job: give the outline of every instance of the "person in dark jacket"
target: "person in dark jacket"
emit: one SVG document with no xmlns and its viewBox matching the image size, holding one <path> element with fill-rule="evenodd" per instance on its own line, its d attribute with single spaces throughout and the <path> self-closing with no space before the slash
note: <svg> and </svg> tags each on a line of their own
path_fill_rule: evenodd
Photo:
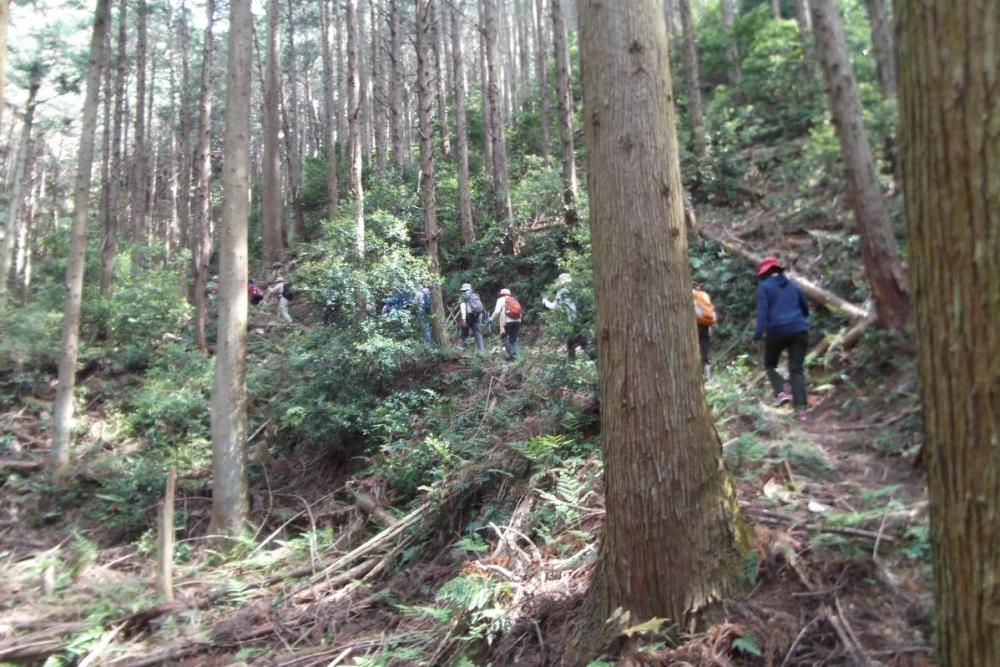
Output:
<svg viewBox="0 0 1000 667">
<path fill-rule="evenodd" d="M 804 362 L 808 346 L 808 305 L 799 288 L 784 275 L 784 269 L 775 257 L 765 257 L 758 266 L 757 309 L 754 341 L 764 340 L 764 366 L 779 406 L 792 401 L 797 419 L 804 420 L 807 406 Z M 788 350 L 788 370 L 792 393 L 791 397 L 785 392 L 783 379 L 776 369 L 782 352 Z"/>
</svg>

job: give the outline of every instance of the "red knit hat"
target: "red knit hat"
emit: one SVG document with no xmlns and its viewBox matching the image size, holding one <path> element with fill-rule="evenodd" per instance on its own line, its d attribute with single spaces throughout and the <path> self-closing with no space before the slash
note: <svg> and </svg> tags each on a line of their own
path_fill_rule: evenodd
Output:
<svg viewBox="0 0 1000 667">
<path fill-rule="evenodd" d="M 773 268 L 776 268 L 783 271 L 785 269 L 780 264 L 776 258 L 772 256 L 769 256 L 762 259 L 758 266 L 757 273 L 757 278 L 764 276 L 767 272 Z"/>
</svg>

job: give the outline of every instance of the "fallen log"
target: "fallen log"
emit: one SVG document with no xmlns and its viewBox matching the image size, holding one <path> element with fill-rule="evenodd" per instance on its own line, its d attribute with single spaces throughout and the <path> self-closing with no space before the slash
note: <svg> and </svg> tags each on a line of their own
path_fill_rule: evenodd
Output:
<svg viewBox="0 0 1000 667">
<path fill-rule="evenodd" d="M 399 520 L 380 507 L 374 499 L 367 495 L 359 491 L 354 491 L 357 508 L 368 517 L 375 519 L 384 526 L 390 528 L 398 524 Z"/>
<path fill-rule="evenodd" d="M 66 642 L 62 637 L 73 634 L 90 626 L 85 622 L 73 622 L 56 624 L 20 637 L 12 637 L 0 643 L 0 661 L 5 662 L 21 661 L 26 662 L 40 661 L 57 652 L 65 646 Z"/>
<path fill-rule="evenodd" d="M 810 351 L 806 358 L 806 365 L 811 364 L 821 357 L 827 357 L 838 349 L 848 350 L 858 342 L 866 331 L 874 325 L 876 321 L 873 315 L 858 321 L 835 336 L 825 338 Z"/>
<path fill-rule="evenodd" d="M 868 309 L 851 303 L 802 276 L 792 271 L 786 271 L 785 275 L 796 283 L 804 295 L 816 302 L 839 312 L 853 322 L 870 318 L 872 314 Z M 754 265 L 758 265 L 763 257 L 748 250 L 737 242 L 702 230 L 701 235 L 706 238 L 717 243 L 733 254 L 743 257 Z"/>
</svg>

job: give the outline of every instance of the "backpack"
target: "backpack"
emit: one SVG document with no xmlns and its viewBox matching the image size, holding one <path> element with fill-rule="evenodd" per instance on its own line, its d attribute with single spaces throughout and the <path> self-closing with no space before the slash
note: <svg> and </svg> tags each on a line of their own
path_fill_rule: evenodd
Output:
<svg viewBox="0 0 1000 667">
<path fill-rule="evenodd" d="M 248 296 L 250 303 L 254 305 L 258 305 L 263 299 L 263 293 L 260 288 L 255 285 L 248 285 Z"/>
<path fill-rule="evenodd" d="M 294 300 L 295 296 L 290 282 L 286 282 L 283 284 L 282 295 L 286 300 L 290 301 Z"/>
<path fill-rule="evenodd" d="M 511 296 L 505 296 L 505 302 L 506 314 L 509 319 L 518 320 L 521 318 L 522 308 L 518 300 Z"/>
<path fill-rule="evenodd" d="M 484 306 L 478 294 L 473 291 L 469 293 L 469 295 L 467 299 L 468 311 L 473 314 L 482 314 L 484 311 Z"/>
<path fill-rule="evenodd" d="M 711 327 L 717 323 L 717 316 L 713 305 L 709 296 L 706 292 L 698 290 L 692 290 L 697 324 L 704 326 Z"/>
</svg>

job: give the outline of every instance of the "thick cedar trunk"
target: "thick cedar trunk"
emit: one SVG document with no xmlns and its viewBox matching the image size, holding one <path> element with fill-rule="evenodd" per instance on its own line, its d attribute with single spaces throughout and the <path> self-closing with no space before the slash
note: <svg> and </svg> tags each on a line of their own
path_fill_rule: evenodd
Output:
<svg viewBox="0 0 1000 667">
<path fill-rule="evenodd" d="M 430 22 L 431 34 L 430 38 L 433 49 L 433 75 L 435 87 L 435 97 L 437 113 L 436 118 L 439 141 L 444 159 L 450 159 L 452 150 L 450 141 L 446 85 L 446 66 L 445 62 L 446 52 L 442 43 L 442 35 L 444 28 L 441 24 L 439 11 L 437 6 L 443 0 L 431 0 L 431 13 Z"/>
<path fill-rule="evenodd" d="M 146 240 L 147 212 L 146 165 L 147 156 L 146 133 L 146 67 L 147 45 L 147 15 L 148 11 L 146 0 L 138 0 L 136 10 L 135 92 L 134 137 L 130 186 L 131 266 L 132 277 L 137 276 L 142 265 L 143 244 Z"/>
<path fill-rule="evenodd" d="M 249 508 L 246 450 L 246 349 L 248 250 L 247 220 L 249 212 L 249 162 L 251 86 L 252 30 L 251 0 L 230 0 L 227 81 L 225 112 L 223 189 L 219 260 L 220 276 L 218 334 L 215 371 L 211 402 L 211 429 L 213 452 L 212 515 L 209 533 L 238 535 L 245 524 Z"/>
<path fill-rule="evenodd" d="M 453 103 L 455 112 L 456 132 L 456 149 L 460 228 L 463 244 L 469 247 L 476 239 L 471 207 L 469 179 L 467 122 L 465 105 L 466 83 L 461 28 L 461 15 L 456 7 L 452 6 L 446 10 L 450 17 L 453 70 Z"/>
<path fill-rule="evenodd" d="M 832 117 L 842 152 L 848 189 L 861 242 L 862 256 L 866 274 L 871 285 L 880 324 L 901 329 L 908 317 L 908 289 L 905 272 L 886 203 L 874 166 L 871 148 L 863 126 L 859 95 L 849 60 L 841 22 L 834 0 L 810 0 L 813 29 L 826 82 Z"/>
<path fill-rule="evenodd" d="M 543 165 L 548 167 L 550 146 L 549 127 L 548 69 L 548 55 L 547 44 L 545 0 L 534 0 L 534 31 L 536 46 L 535 56 L 536 76 L 538 88 L 538 108 L 540 135 L 540 153 Z"/>
<path fill-rule="evenodd" d="M 883 93 L 889 97 L 895 96 L 896 92 L 897 67 L 893 44 L 892 22 L 888 5 L 888 0 L 865 0 L 864 4 L 870 25 L 873 50 L 879 80 Z"/>
<path fill-rule="evenodd" d="M 62 473 L 69 465 L 73 418 L 73 402 L 78 354 L 80 311 L 82 299 L 86 243 L 86 230 L 89 213 L 91 180 L 102 68 L 105 63 L 105 37 L 110 21 L 110 0 L 98 0 L 94 19 L 78 153 L 77 170 L 74 186 L 74 212 L 66 277 L 66 291 L 57 388 L 53 408 L 50 468 L 56 473 Z"/>
<path fill-rule="evenodd" d="M 556 91 L 557 95 L 564 194 L 564 203 L 567 208 L 567 222 L 574 218 L 571 213 L 578 185 L 575 162 L 574 139 L 572 123 L 573 117 L 573 101 L 570 80 L 570 65 L 567 42 L 567 33 L 565 15 L 565 0 L 551 0 L 551 14 L 553 30 L 553 42 L 556 70 Z"/>
<path fill-rule="evenodd" d="M 741 78 L 741 70 L 738 46 L 734 29 L 735 19 L 734 0 L 720 0 L 720 7 L 721 17 L 726 45 L 726 58 L 728 66 L 728 79 L 730 84 L 735 84 L 740 82 Z M 800 2 L 805 0 L 796 0 Z"/>
<path fill-rule="evenodd" d="M 335 87 L 335 76 L 331 40 L 329 0 L 321 0 L 321 30 L 322 40 L 321 49 L 323 61 L 324 143 L 327 197 L 328 195 L 327 216 L 331 220 L 337 217 L 339 197 L 339 182 L 337 170 L 336 142 L 334 137 L 336 120 L 334 99 Z"/>
<path fill-rule="evenodd" d="M 211 92 L 213 45 L 212 31 L 214 23 L 215 0 L 207 0 L 205 9 L 207 23 L 204 33 L 201 71 L 200 76 L 200 100 L 197 145 L 194 159 L 193 174 L 196 190 L 194 212 L 194 227 L 191 239 L 192 251 L 192 300 L 194 307 L 194 341 L 199 350 L 207 351 L 205 328 L 207 317 L 206 293 L 208 265 L 211 254 L 211 202 L 210 198 L 211 168 L 210 142 Z"/>
<path fill-rule="evenodd" d="M 270 272 L 274 264 L 283 258 L 284 250 L 282 227 L 281 168 L 279 141 L 279 105 L 281 97 L 280 71 L 281 67 L 278 43 L 278 28 L 280 4 L 279 0 L 269 0 L 267 4 L 266 65 L 264 89 L 262 126 L 263 134 L 263 164 L 261 189 L 262 255 L 264 270 Z"/>
<path fill-rule="evenodd" d="M 403 104 L 402 67 L 401 28 L 399 0 L 389 0 L 390 76 L 389 96 L 390 106 L 390 131 L 393 162 L 397 170 L 401 170 L 405 164 L 404 133 L 404 123 L 405 115 Z"/>
<path fill-rule="evenodd" d="M 298 65 L 295 44 L 294 2 L 287 2 L 288 54 L 288 87 L 286 139 L 288 154 L 288 173 L 289 197 L 292 211 L 290 236 L 297 242 L 305 241 L 305 227 L 303 206 L 301 196 L 302 167 L 300 139 L 301 135 L 299 116 L 298 87 Z"/>
<path fill-rule="evenodd" d="M 10 279 L 16 242 L 17 227 L 23 195 L 24 184 L 27 178 L 27 169 L 31 145 L 31 134 L 33 130 L 35 112 L 38 104 L 37 97 L 42 82 L 43 70 L 40 64 L 32 67 L 28 88 L 28 96 L 25 107 L 25 114 L 14 163 L 13 173 L 8 193 L 8 206 L 5 232 L 0 250 L 0 296 L 5 294 Z"/>
<path fill-rule="evenodd" d="M 483 168 L 484 172 L 492 178 L 493 168 L 493 159 L 492 148 L 493 142 L 492 119 L 489 94 L 489 73 L 487 49 L 485 4 L 485 0 L 478 0 L 478 7 L 479 23 L 477 32 L 479 37 L 479 83 L 481 103 L 481 112 L 483 120 Z"/>
<path fill-rule="evenodd" d="M 358 0 L 346 0 L 347 38 L 347 78 L 348 100 L 349 156 L 349 187 L 354 203 L 355 259 L 359 267 L 364 265 L 365 243 L 364 197 L 362 182 L 362 146 L 360 109 L 359 52 L 359 44 L 360 40 L 357 7 Z"/>
<path fill-rule="evenodd" d="M 704 398 L 690 292 L 691 288 L 676 137 L 674 133 L 666 32 L 659 0 L 633 0 L 626 5 L 598 0 L 580 1 L 580 41 L 588 183 L 592 228 L 600 395 L 615 398 L 601 402 L 601 423 L 605 476 L 605 531 L 580 637 L 585 644 L 598 641 L 606 619 L 618 606 L 632 613 L 632 619 L 665 618 L 685 629 L 696 625 L 713 606 L 736 590 L 750 539 L 722 463 L 720 445 Z"/>
<path fill-rule="evenodd" d="M 504 122 L 501 97 L 502 73 L 501 53 L 499 47 L 499 34 L 500 14 L 496 0 L 484 0 L 485 18 L 485 32 L 487 63 L 489 111 L 490 115 L 491 149 L 493 161 L 494 212 L 498 221 L 508 221 L 511 216 L 511 202 L 508 187 L 507 159 Z"/>
<path fill-rule="evenodd" d="M 805 67 L 810 76 L 814 77 L 818 76 L 818 66 L 815 49 L 815 44 L 812 35 L 811 21 L 809 15 L 809 0 L 795 0 L 795 15 L 800 41 L 802 45 L 804 62 Z"/>
<path fill-rule="evenodd" d="M 684 61 L 688 95 L 688 112 L 690 120 L 694 152 L 698 158 L 704 158 L 706 154 L 706 143 L 703 125 L 703 109 L 697 51 L 695 41 L 696 37 L 691 13 L 690 0 L 678 0 L 680 13 L 684 46 Z"/>
<path fill-rule="evenodd" d="M 434 94 L 431 88 L 434 40 L 431 24 L 435 17 L 432 0 L 417 0 L 416 13 L 416 49 L 418 73 L 418 113 L 420 132 L 420 190 L 424 224 L 424 237 L 429 266 L 431 301 L 431 328 L 433 341 L 440 345 L 446 344 L 445 315 L 440 280 L 439 245 L 439 230 L 437 218 L 433 158 L 433 129 L 431 125 L 431 110 Z"/>
<path fill-rule="evenodd" d="M 996 0 L 970 0 L 958 3 L 905 2 L 896 2 L 903 182 L 910 243 L 914 310 L 930 504 L 930 520 L 935 584 L 936 660 L 941 665 L 1000 665 L 1000 508 L 1000 337 L 997 332 L 1000 315 L 1000 89 L 998 82 L 1000 5 Z"/>
</svg>

